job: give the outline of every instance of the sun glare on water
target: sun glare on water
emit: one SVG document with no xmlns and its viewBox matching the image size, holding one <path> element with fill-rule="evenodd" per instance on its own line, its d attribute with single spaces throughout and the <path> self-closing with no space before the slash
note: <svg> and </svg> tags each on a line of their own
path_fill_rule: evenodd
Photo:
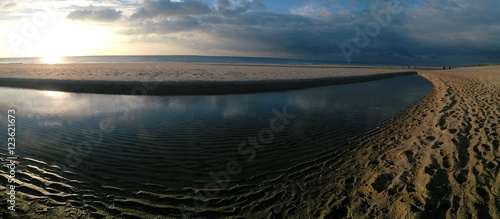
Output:
<svg viewBox="0 0 500 219">
<path fill-rule="evenodd" d="M 62 63 L 62 61 L 63 57 L 58 55 L 47 55 L 43 57 L 43 63 L 48 64 L 55 64 Z"/>
<path fill-rule="evenodd" d="M 54 91 L 41 91 L 42 94 L 47 97 L 54 98 L 61 98 L 67 95 L 68 94 L 64 92 Z"/>
</svg>

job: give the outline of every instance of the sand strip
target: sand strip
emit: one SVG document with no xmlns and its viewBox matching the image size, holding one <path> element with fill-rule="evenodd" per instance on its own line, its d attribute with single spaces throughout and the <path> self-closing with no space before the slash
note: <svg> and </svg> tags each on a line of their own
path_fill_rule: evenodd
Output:
<svg viewBox="0 0 500 219">
<path fill-rule="evenodd" d="M 0 86 L 43 90 L 73 92 L 78 93 L 113 94 L 134 95 L 201 95 L 224 94 L 248 93 L 287 90 L 332 85 L 364 82 L 397 76 L 415 74 L 414 72 L 397 72 L 395 73 L 383 73 L 374 75 L 343 77 L 310 78 L 302 79 L 276 80 L 246 81 L 181 81 L 177 82 L 165 81 L 158 82 L 122 81 L 75 80 L 37 79 L 0 78 Z"/>
<path fill-rule="evenodd" d="M 26 65 L 20 64 L 0 65 L 0 86 L 46 90 L 91 93 L 137 95 L 175 95 L 247 93 L 284 90 L 341 84 L 363 82 L 401 75 L 415 74 L 415 71 L 396 68 L 363 68 L 355 67 L 349 68 L 333 66 L 299 66 L 257 65 L 226 65 L 204 64 L 162 63 L 115 63 L 111 64 L 74 64 L 52 65 Z"/>
</svg>

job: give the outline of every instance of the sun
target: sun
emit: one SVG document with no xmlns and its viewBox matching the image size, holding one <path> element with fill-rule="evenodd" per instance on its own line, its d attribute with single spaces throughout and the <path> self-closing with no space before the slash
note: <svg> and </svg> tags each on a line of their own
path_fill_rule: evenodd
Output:
<svg viewBox="0 0 500 219">
<path fill-rule="evenodd" d="M 102 52 L 103 53 L 110 53 L 112 46 L 117 38 L 112 32 L 113 28 L 107 27 L 94 26 L 83 23 L 66 21 L 63 17 L 63 20 L 58 22 L 41 32 L 33 42 L 31 46 L 25 51 L 25 56 L 36 57 L 40 57 L 40 63 L 47 64 L 60 64 L 69 62 L 71 60 L 64 57 L 70 57 L 68 56 L 96 55 Z"/>
<path fill-rule="evenodd" d="M 59 55 L 51 54 L 49 54 L 42 57 L 42 59 L 43 63 L 48 64 L 57 64 L 62 63 L 63 57 Z"/>
</svg>

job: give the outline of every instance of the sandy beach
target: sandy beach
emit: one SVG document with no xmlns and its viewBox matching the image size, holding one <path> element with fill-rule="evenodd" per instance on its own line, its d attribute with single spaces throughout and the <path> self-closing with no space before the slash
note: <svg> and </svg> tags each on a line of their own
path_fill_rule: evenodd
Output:
<svg viewBox="0 0 500 219">
<path fill-rule="evenodd" d="M 8 64 L 0 65 L 0 86 L 27 88 L 45 90 L 109 94 L 144 95 L 221 94 L 232 93 L 244 93 L 283 90 L 368 81 L 400 75 L 414 74 L 416 69 L 409 69 L 382 67 L 364 67 L 314 66 L 268 65 L 189 64 L 185 63 L 98 63 L 94 64 L 59 64 L 55 65 L 33 64 Z"/>
<path fill-rule="evenodd" d="M 311 209 L 323 209 L 316 214 L 326 218 L 414 218 L 500 218 L 499 130 L 498 123 L 500 116 L 500 67 L 496 67 L 480 67 L 441 71 L 426 71 L 418 73 L 432 82 L 435 86 L 435 90 L 401 116 L 361 138 L 353 141 L 341 164 L 343 167 L 331 172 L 325 171 L 320 184 L 329 185 L 317 191 L 321 199 L 311 202 L 316 204 Z M 315 184 L 317 178 L 311 177 L 315 180 L 305 181 L 304 184 Z"/>
<path fill-rule="evenodd" d="M 399 116 L 361 136 L 354 138 L 341 150 L 330 151 L 300 165 L 291 167 L 283 178 L 266 180 L 259 186 L 242 195 L 236 192 L 246 190 L 237 187 L 221 190 L 224 195 L 210 200 L 216 206 L 197 210 L 193 217 L 259 218 L 433 218 L 500 218 L 500 154 L 499 150 L 500 86 L 500 66 L 462 68 L 447 70 L 426 70 L 404 71 L 400 68 L 363 68 L 268 66 L 160 64 L 148 71 L 148 64 L 120 64 L 30 65 L 0 65 L 0 86 L 7 86 L 68 91 L 80 91 L 95 90 L 99 93 L 110 93 L 111 83 L 122 84 L 117 93 L 126 94 L 139 83 L 161 81 L 158 89 L 147 90 L 148 94 L 201 94 L 215 88 L 215 93 L 223 93 L 238 87 L 244 92 L 266 91 L 275 86 L 286 89 L 356 82 L 417 73 L 434 84 L 434 90 Z M 22 199 L 30 199 L 29 195 L 20 195 L 21 211 L 30 215 L 61 216 L 66 210 L 63 204 L 55 207 L 36 201 L 34 210 Z M 192 85 L 201 85 L 206 82 L 215 86 L 208 89 L 197 87 L 193 90 Z M 77 216 L 88 216 L 87 210 L 72 209 Z M 176 206 L 168 206 L 174 212 L 184 211 Z M 235 206 L 240 200 L 246 206 Z M 173 199 L 181 196 L 176 195 L 168 198 Z M 259 197 L 255 202 L 251 197 Z M 233 192 L 240 196 L 232 197 Z M 146 194 L 155 198 L 155 194 Z"/>
</svg>

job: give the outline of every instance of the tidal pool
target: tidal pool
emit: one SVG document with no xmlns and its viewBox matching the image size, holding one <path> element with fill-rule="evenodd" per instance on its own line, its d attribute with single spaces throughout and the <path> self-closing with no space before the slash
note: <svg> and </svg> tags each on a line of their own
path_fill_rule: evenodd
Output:
<svg viewBox="0 0 500 219">
<path fill-rule="evenodd" d="M 29 195 L 28 202 L 40 204 L 36 200 L 44 200 L 52 206 L 74 207 L 83 211 L 91 217 L 102 217 L 106 215 L 127 217 L 163 215 L 180 217 L 185 210 L 204 217 L 234 216 L 246 211 L 255 211 L 265 209 L 265 201 L 279 186 L 280 182 L 305 175 L 324 154 L 342 150 L 350 139 L 354 138 L 396 116 L 434 89 L 431 83 L 417 75 L 411 75 L 367 82 L 276 92 L 230 95 L 188 96 L 140 96 L 81 94 L 0 87 L 0 125 L 7 130 L 7 110 L 16 109 L 16 141 L 18 192 Z M 5 162 L 8 155 L 7 148 L 1 147 L 1 159 Z M 2 167 L 2 178 L 8 179 L 8 170 Z M 1 134 L 0 142 L 7 143 L 7 134 Z M 244 208 L 251 205 L 258 207 Z"/>
</svg>

